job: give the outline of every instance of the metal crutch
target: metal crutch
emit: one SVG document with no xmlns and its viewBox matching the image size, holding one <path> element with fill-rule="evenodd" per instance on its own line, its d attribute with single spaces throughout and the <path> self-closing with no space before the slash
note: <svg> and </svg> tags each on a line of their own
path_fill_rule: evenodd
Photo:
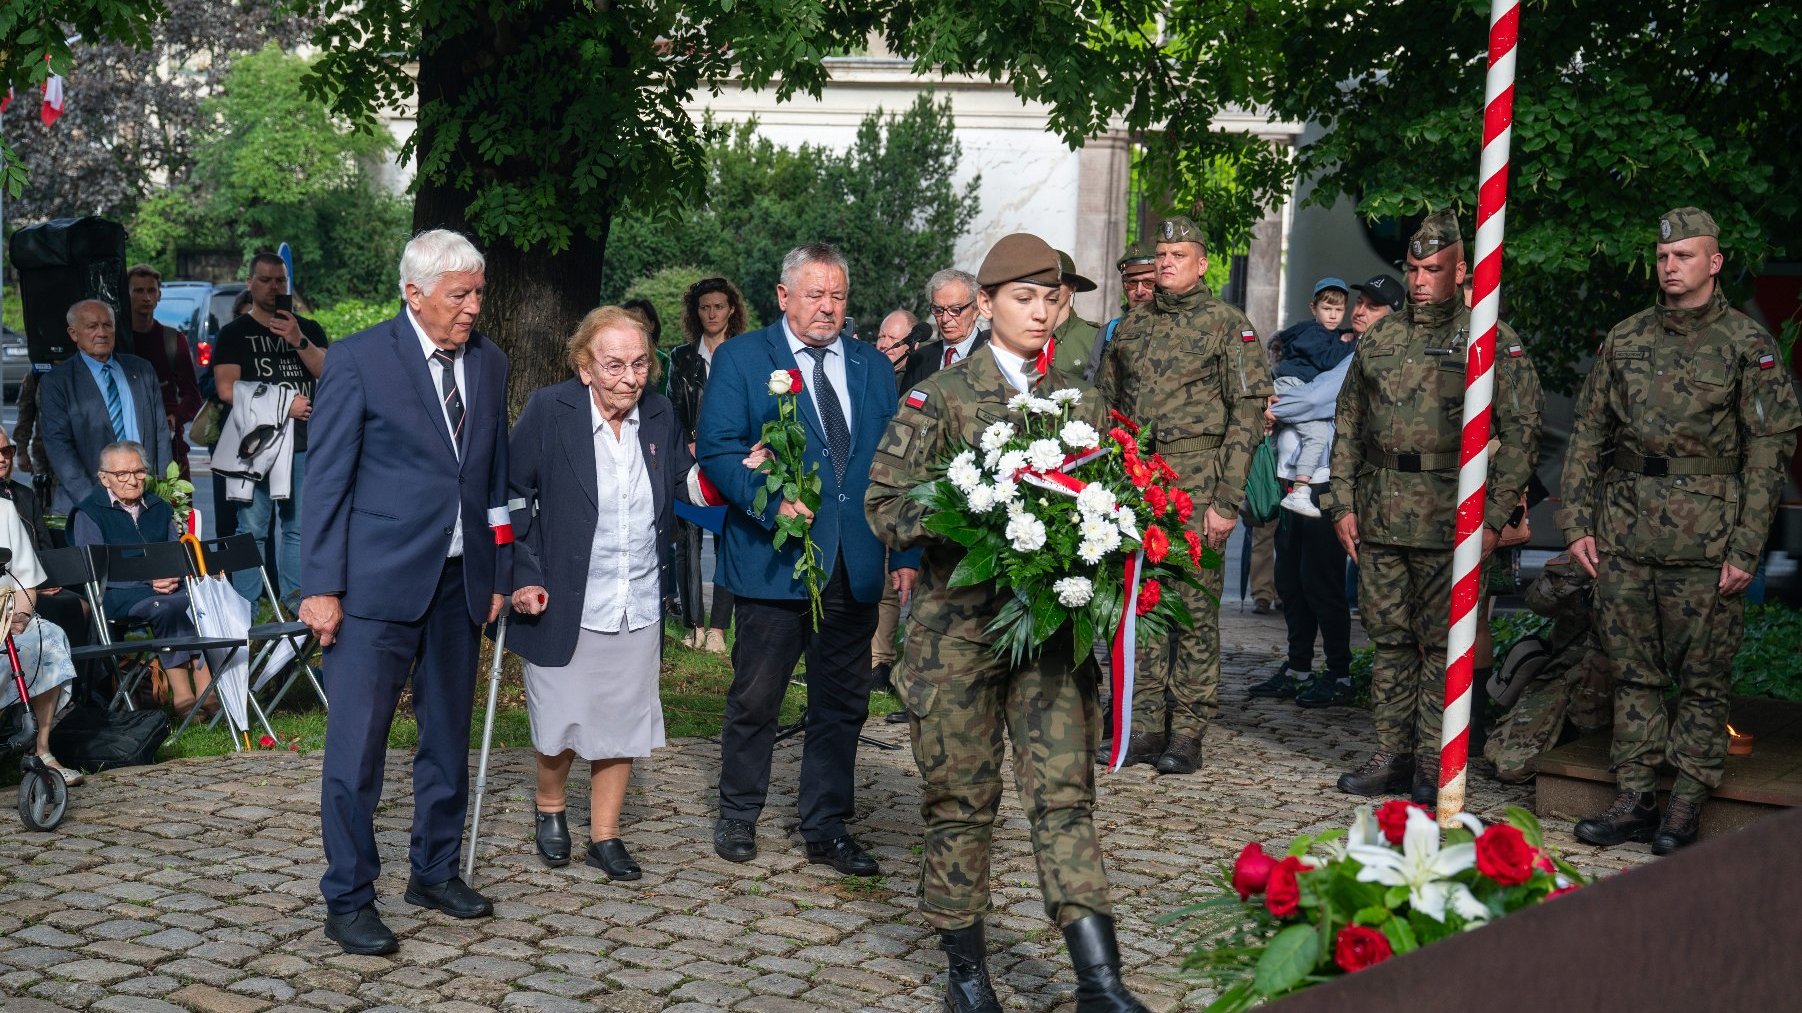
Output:
<svg viewBox="0 0 1802 1013">
<path fill-rule="evenodd" d="M 479 829 L 487 783 L 487 778 L 499 683 L 501 679 L 508 617 L 508 609 L 504 606 L 497 622 L 493 646 L 493 656 L 489 673 L 489 684 L 471 818 L 468 844 L 463 871 L 463 882 L 473 888 L 475 881 L 474 873 L 479 840 Z"/>
</svg>

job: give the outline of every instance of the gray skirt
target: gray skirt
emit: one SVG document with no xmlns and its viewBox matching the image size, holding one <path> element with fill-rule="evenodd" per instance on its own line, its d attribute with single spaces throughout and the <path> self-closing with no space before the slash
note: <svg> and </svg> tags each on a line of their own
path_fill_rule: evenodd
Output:
<svg viewBox="0 0 1802 1013">
<path fill-rule="evenodd" d="M 580 628 L 574 653 L 568 665 L 557 667 L 524 666 L 524 680 L 534 748 L 541 754 L 554 757 L 569 749 L 586 761 L 644 757 L 665 744 L 665 731 L 658 689 L 662 623 L 653 623 L 639 630 L 607 634 Z"/>
</svg>

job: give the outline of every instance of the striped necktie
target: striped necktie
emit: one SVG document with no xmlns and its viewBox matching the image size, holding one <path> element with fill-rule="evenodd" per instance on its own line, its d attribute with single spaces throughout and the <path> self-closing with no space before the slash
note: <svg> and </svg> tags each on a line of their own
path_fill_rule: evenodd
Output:
<svg viewBox="0 0 1802 1013">
<path fill-rule="evenodd" d="M 101 371 L 104 382 L 104 394 L 110 423 L 116 440 L 126 440 L 126 424 L 123 403 L 115 375 L 115 363 L 110 359 L 102 365 Z"/>
<path fill-rule="evenodd" d="M 444 409 L 451 432 L 453 444 L 458 444 L 465 415 L 465 406 L 456 382 L 454 369 L 455 357 L 450 353 L 440 349 L 433 351 L 432 356 L 438 360 L 442 368 L 442 378 L 441 389 Z"/>
</svg>

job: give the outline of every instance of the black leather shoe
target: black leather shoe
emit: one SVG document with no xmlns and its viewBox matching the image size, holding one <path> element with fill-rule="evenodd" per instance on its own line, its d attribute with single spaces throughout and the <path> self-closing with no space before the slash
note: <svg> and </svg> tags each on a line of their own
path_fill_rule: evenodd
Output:
<svg viewBox="0 0 1802 1013">
<path fill-rule="evenodd" d="M 1698 835 L 1701 806 L 1673 795 L 1668 799 L 1663 819 L 1652 839 L 1652 851 L 1654 855 L 1664 856 L 1695 843 Z"/>
<path fill-rule="evenodd" d="M 1410 800 L 1417 805 L 1432 808 L 1436 806 L 1439 781 L 1440 765 L 1438 756 L 1428 757 L 1423 755 L 1417 758 L 1411 786 Z"/>
<path fill-rule="evenodd" d="M 407 903 L 441 911 L 455 918 L 468 919 L 491 916 L 493 912 L 492 903 L 464 883 L 460 877 L 453 877 L 441 883 L 428 885 L 421 883 L 415 878 L 410 878 L 403 898 Z"/>
<path fill-rule="evenodd" d="M 642 870 L 632 858 L 620 838 L 610 838 L 589 844 L 585 861 L 586 865 L 599 869 L 612 881 L 634 881 L 641 878 Z"/>
<path fill-rule="evenodd" d="M 806 842 L 805 848 L 808 861 L 812 864 L 830 864 L 841 874 L 849 876 L 875 876 L 881 874 L 879 864 L 849 835 L 844 835 L 826 842 Z"/>
<path fill-rule="evenodd" d="M 1356 702 L 1356 689 L 1349 676 L 1342 677 L 1326 674 L 1313 680 L 1296 695 L 1297 706 L 1310 709 L 1349 706 Z"/>
<path fill-rule="evenodd" d="M 1175 775 L 1193 774 L 1201 766 L 1201 737 L 1196 735 L 1176 734 L 1171 736 L 1168 746 L 1161 756 L 1155 761 L 1155 768 L 1160 774 Z"/>
<path fill-rule="evenodd" d="M 564 811 L 550 812 L 535 810 L 535 839 L 537 854 L 548 867 L 562 867 L 570 862 L 571 841 L 567 826 L 566 815 Z"/>
<path fill-rule="evenodd" d="M 949 964 L 944 1007 L 946 1013 L 1003 1013 L 990 981 L 986 961 L 985 927 L 981 921 L 967 928 L 940 932 L 941 948 L 946 952 Z"/>
<path fill-rule="evenodd" d="M 888 713 L 884 718 L 885 723 L 890 724 L 907 724 L 910 713 L 904 708 Z"/>
<path fill-rule="evenodd" d="M 325 922 L 324 932 L 327 938 L 337 942 L 346 954 L 384 955 L 396 952 L 400 948 L 397 939 L 378 916 L 374 903 L 370 903 L 348 913 L 328 913 Z"/>
<path fill-rule="evenodd" d="M 1253 698 L 1290 699 L 1297 696 L 1299 689 L 1295 672 L 1284 664 L 1272 677 L 1252 685 L 1247 692 Z"/>
<path fill-rule="evenodd" d="M 754 823 L 733 819 L 721 819 L 716 822 L 714 837 L 715 852 L 723 859 L 734 862 L 747 862 L 755 858 L 757 854 Z"/>
<path fill-rule="evenodd" d="M 1399 793 L 1409 790 L 1414 769 L 1414 757 L 1410 754 L 1399 754 L 1378 749 L 1360 768 L 1341 776 L 1337 782 L 1337 789 L 1344 793 L 1370 797 Z"/>
<path fill-rule="evenodd" d="M 1112 919 L 1107 915 L 1093 914 L 1066 925 L 1062 929 L 1078 980 L 1076 992 L 1076 1013 L 1149 1013 L 1148 1009 L 1125 986 L 1120 975 L 1120 960 Z"/>
<path fill-rule="evenodd" d="M 1631 841 L 1644 843 L 1653 840 L 1659 822 L 1655 793 L 1624 790 L 1618 793 L 1609 809 L 1600 816 L 1580 821 L 1575 826 L 1573 835 L 1586 843 L 1599 846 L 1615 846 Z"/>
</svg>

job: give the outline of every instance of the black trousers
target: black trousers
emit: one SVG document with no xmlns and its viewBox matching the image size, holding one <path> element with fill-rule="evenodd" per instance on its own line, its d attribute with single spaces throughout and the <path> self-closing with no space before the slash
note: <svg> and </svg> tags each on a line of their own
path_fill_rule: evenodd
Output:
<svg viewBox="0 0 1802 1013">
<path fill-rule="evenodd" d="M 720 818 L 755 822 L 763 810 L 769 786 L 772 752 L 780 706 L 797 661 L 806 657 L 807 719 L 797 797 L 803 839 L 817 844 L 847 834 L 846 822 L 854 811 L 854 771 L 859 734 L 867 717 L 872 681 L 870 643 L 878 618 L 878 604 L 858 602 L 850 593 L 843 559 L 836 561 L 822 596 L 824 615 L 818 630 L 813 629 L 809 600 L 735 598 L 737 633 L 733 649 L 734 680 L 728 694 L 721 740 Z"/>
<path fill-rule="evenodd" d="M 1346 553 L 1336 537 L 1330 517 L 1311 518 L 1283 510 L 1276 538 L 1275 581 L 1282 601 L 1288 634 L 1288 667 L 1295 672 L 1311 671 L 1317 633 L 1323 645 L 1327 673 L 1337 677 L 1348 676 L 1350 657 L 1350 616 L 1345 591 Z"/>
</svg>

